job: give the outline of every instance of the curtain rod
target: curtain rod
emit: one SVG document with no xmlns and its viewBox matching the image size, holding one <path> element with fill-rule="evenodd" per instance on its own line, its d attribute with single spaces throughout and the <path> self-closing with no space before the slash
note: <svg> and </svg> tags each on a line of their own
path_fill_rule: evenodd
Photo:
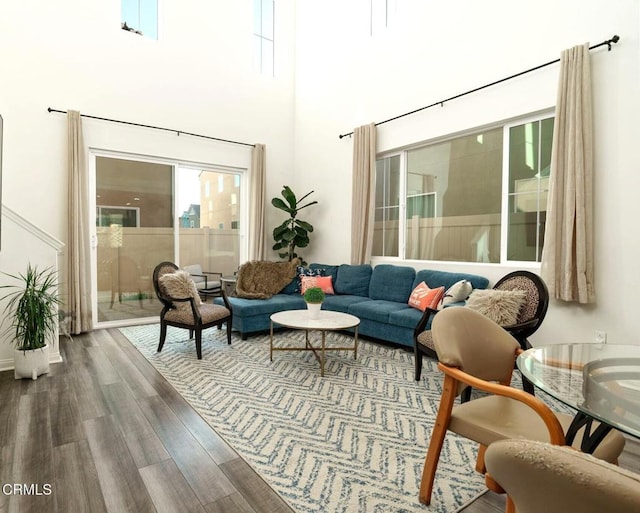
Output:
<svg viewBox="0 0 640 513">
<path fill-rule="evenodd" d="M 439 105 L 444 107 L 444 103 L 481 90 L 509 80 L 556 63 L 560 62 L 560 58 L 554 60 L 515 74 L 470 90 L 431 104 L 397 116 L 375 123 L 376 126 L 393 121 L 398 119 L 427 109 Z M 614 35 L 612 38 L 590 47 L 589 51 L 605 45 L 609 46 L 607 51 L 611 51 L 612 43 L 617 43 L 620 39 L 619 35 Z M 353 131 L 351 132 L 339 135 L 339 139 L 353 135 Z"/>
<path fill-rule="evenodd" d="M 131 122 L 106 118 L 83 114 L 80 114 L 81 117 L 112 122 L 140 127 L 153 129 L 171 132 L 175 132 L 178 136 L 185 135 L 224 142 L 229 143 L 253 147 L 255 146 L 254 144 L 208 136 L 178 130 Z M 54 109 L 50 107 L 47 109 L 49 113 L 53 112 L 67 114 L 66 111 Z"/>
</svg>

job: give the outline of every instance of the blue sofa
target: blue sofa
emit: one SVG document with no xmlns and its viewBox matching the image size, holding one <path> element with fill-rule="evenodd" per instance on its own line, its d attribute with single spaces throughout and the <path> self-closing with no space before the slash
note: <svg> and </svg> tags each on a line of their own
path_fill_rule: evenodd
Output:
<svg viewBox="0 0 640 513">
<path fill-rule="evenodd" d="M 386 341 L 412 347 L 414 330 L 423 315 L 421 311 L 409 306 L 407 302 L 414 288 L 423 281 L 431 288 L 443 286 L 447 289 L 460 280 L 469 280 L 474 288 L 485 289 L 488 285 L 488 279 L 478 275 L 431 270 L 416 270 L 412 267 L 386 264 L 380 264 L 374 267 L 367 265 L 326 265 L 315 263 L 308 267 L 313 270 L 320 270 L 326 276 L 332 276 L 335 295 L 327 295 L 322 308 L 351 314 L 360 319 L 359 334 Z M 306 304 L 297 289 L 297 277 L 279 293 L 268 299 L 247 299 L 235 297 L 228 298 L 233 310 L 232 330 L 240 332 L 242 339 L 246 339 L 249 334 L 269 330 L 270 324 L 270 315 L 279 311 L 306 308 Z M 215 298 L 216 303 L 223 304 L 222 298 Z"/>
</svg>

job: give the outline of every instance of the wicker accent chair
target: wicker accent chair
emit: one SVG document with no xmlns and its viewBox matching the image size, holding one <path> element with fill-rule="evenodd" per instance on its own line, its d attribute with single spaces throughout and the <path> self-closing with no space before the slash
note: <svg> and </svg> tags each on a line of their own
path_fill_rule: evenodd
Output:
<svg viewBox="0 0 640 513">
<path fill-rule="evenodd" d="M 441 400 L 428 448 L 423 471 L 419 495 L 420 502 L 429 505 L 438 463 L 447 430 L 478 443 L 480 447 L 475 469 L 485 474 L 484 454 L 487 447 L 498 440 L 520 438 L 547 442 L 557 445 L 565 445 L 565 433 L 571 424 L 574 416 L 554 412 L 538 398 L 526 392 L 510 386 L 516 356 L 522 351 L 517 341 L 506 331 L 487 317 L 469 308 L 453 307 L 442 311 L 434 318 L 432 331 L 439 362 L 438 367 L 444 374 Z M 611 429 L 594 451 L 594 456 L 609 462 L 616 462 L 624 447 L 625 441 L 621 433 Z M 456 398 L 469 386 L 486 393 L 481 397 L 455 404 Z M 577 434 L 572 445 L 579 450 L 584 432 L 584 426 Z"/>
<path fill-rule="evenodd" d="M 485 456 L 487 471 L 485 475 L 487 486 L 494 491 L 508 494 L 507 513 L 531 513 L 600 513 L 606 511 L 621 513 L 634 513 L 640 511 L 640 475 L 572 449 L 534 441 L 513 439 L 495 442 L 488 447 Z"/>
<path fill-rule="evenodd" d="M 162 262 L 155 267 L 153 275 L 153 283 L 156 294 L 163 306 L 160 316 L 161 327 L 159 345 L 157 351 L 161 352 L 166 338 L 167 326 L 171 326 L 189 330 L 189 339 L 193 338 L 195 332 L 195 338 L 197 358 L 202 360 L 202 331 L 213 326 L 220 328 L 226 322 L 227 343 L 231 345 L 232 309 L 223 290 L 221 292 L 225 306 L 212 304 L 202 303 L 195 285 L 186 272 L 182 271 L 172 262 Z M 184 282 L 180 283 L 182 291 L 178 297 L 174 291 L 173 296 L 169 291 L 168 280 L 162 278 L 169 274 L 174 274 L 178 277 L 180 273 L 184 273 Z"/>
</svg>

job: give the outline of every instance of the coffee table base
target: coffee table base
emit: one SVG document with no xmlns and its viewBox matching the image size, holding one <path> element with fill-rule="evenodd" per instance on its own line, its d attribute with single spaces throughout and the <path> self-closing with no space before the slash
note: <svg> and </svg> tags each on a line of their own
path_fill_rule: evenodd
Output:
<svg viewBox="0 0 640 513">
<path fill-rule="evenodd" d="M 336 330 L 318 329 L 311 330 L 305 329 L 305 347 L 274 347 L 273 342 L 273 334 L 274 322 L 270 322 L 270 361 L 273 361 L 273 351 L 311 351 L 320 364 L 320 375 L 324 378 L 325 357 L 326 351 L 353 351 L 354 355 L 354 359 L 357 359 L 358 335 L 358 326 L 354 328 L 353 346 L 326 347 L 326 335 L 327 331 L 334 331 Z M 321 331 L 321 344 L 318 348 L 312 344 L 309 338 L 309 331 Z"/>
</svg>

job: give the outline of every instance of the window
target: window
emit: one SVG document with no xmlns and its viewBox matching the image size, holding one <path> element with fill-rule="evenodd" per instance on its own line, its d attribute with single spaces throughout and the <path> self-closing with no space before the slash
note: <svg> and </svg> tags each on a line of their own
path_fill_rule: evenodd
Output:
<svg viewBox="0 0 640 513">
<path fill-rule="evenodd" d="M 482 130 L 434 143 L 379 157 L 376 163 L 376 198 L 373 255 L 425 260 L 498 263 L 508 261 L 539 262 L 542 248 L 551 153 L 553 117 L 539 118 Z"/>
<path fill-rule="evenodd" d="M 254 0 L 254 7 L 253 11 L 254 23 L 253 31 L 254 53 L 254 65 L 256 70 L 261 73 L 272 76 L 274 75 L 274 0 Z"/>
<path fill-rule="evenodd" d="M 396 0 L 370 0 L 370 32 L 371 36 L 375 36 L 388 28 L 396 12 Z"/>
<path fill-rule="evenodd" d="M 122 0 L 121 5 L 121 25 L 122 29 L 139 34 L 152 39 L 158 39 L 158 0 Z"/>
</svg>

